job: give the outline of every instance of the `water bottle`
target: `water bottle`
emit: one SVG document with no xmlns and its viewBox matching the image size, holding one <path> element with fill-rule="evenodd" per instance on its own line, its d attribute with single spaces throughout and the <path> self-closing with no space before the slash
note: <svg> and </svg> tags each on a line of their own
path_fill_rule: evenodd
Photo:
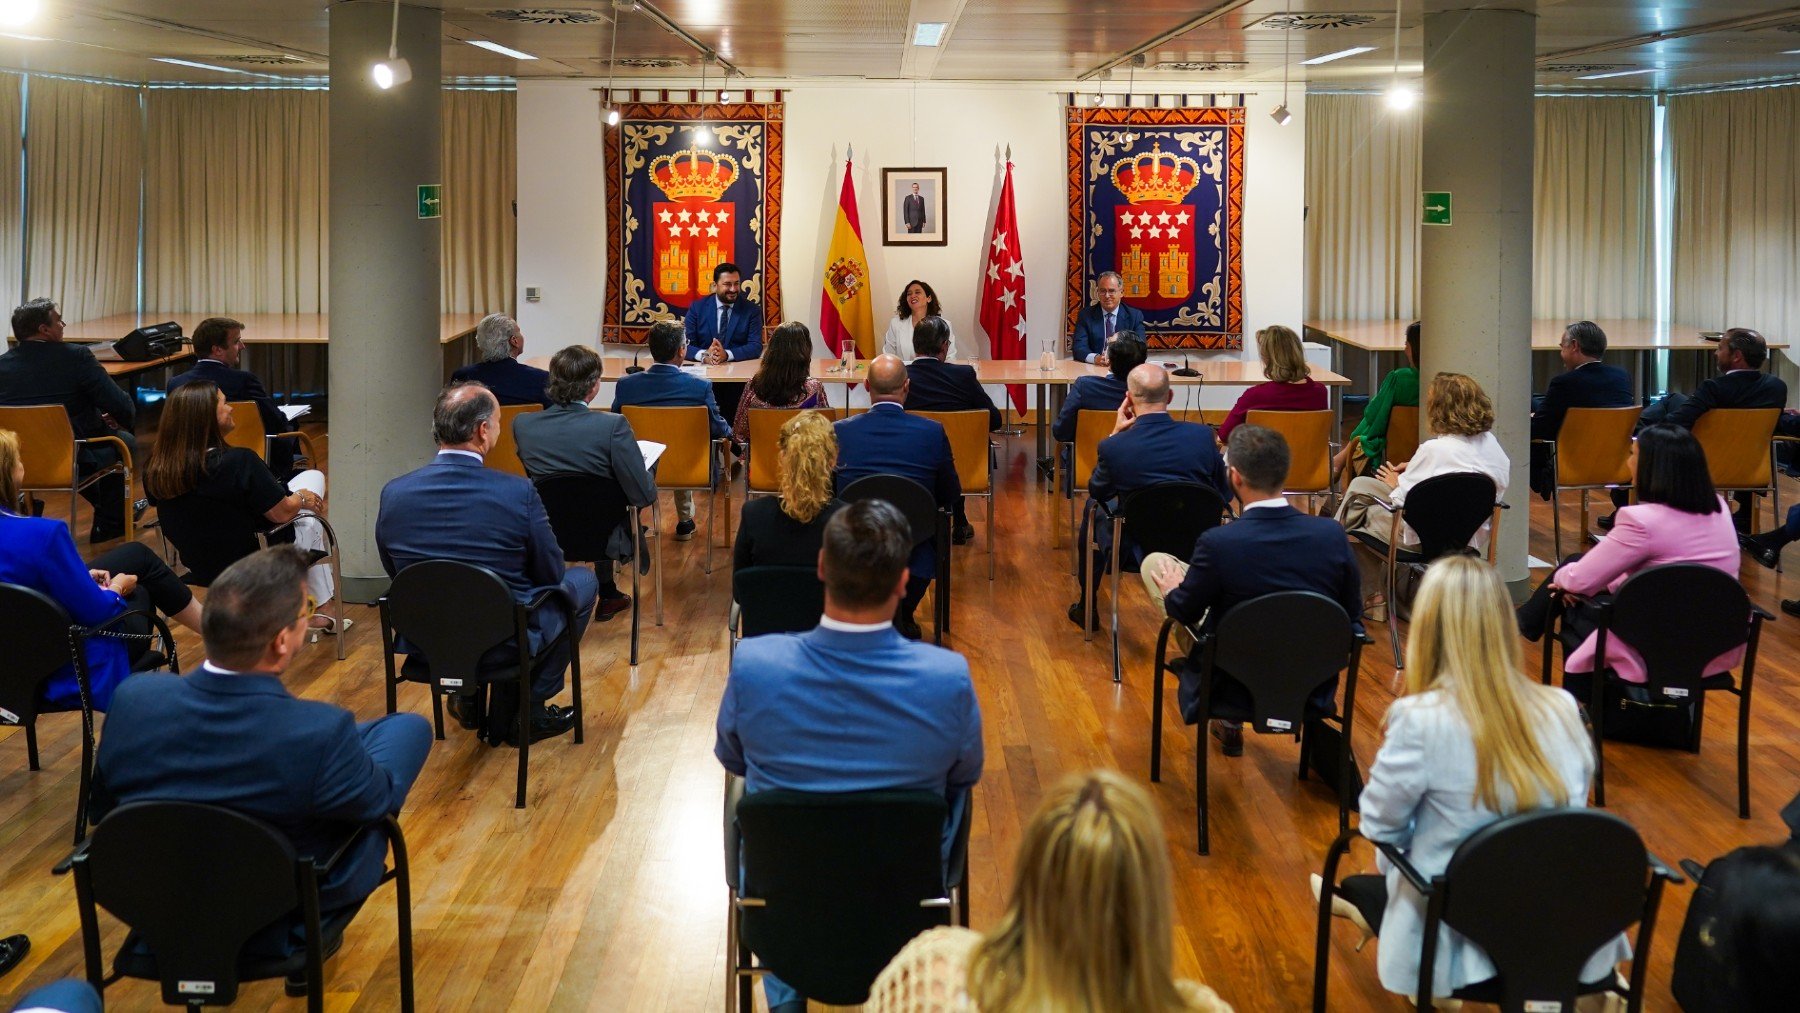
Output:
<svg viewBox="0 0 1800 1013">
<path fill-rule="evenodd" d="M 1052 343 L 1051 339 L 1045 339 L 1042 344 L 1043 349 L 1040 358 L 1040 370 L 1047 373 L 1055 370 L 1055 356 L 1052 350 Z"/>
<path fill-rule="evenodd" d="M 848 341 L 842 346 L 840 368 L 843 373 L 854 373 L 856 360 L 856 347 L 854 341 Z"/>
</svg>

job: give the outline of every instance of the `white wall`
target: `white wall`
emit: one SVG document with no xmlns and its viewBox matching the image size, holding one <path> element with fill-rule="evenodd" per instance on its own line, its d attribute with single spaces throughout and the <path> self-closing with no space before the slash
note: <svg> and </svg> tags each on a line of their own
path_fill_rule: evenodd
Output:
<svg viewBox="0 0 1800 1013">
<path fill-rule="evenodd" d="M 915 276 L 932 283 L 962 348 L 987 358 L 988 341 L 975 322 L 985 251 L 1007 144 L 1013 149 L 1015 197 L 1024 252 L 1031 354 L 1063 330 L 1067 219 L 1064 95 L 1070 86 L 1049 82 L 1031 84 L 806 82 L 756 82 L 755 88 L 783 88 L 786 103 L 781 267 L 784 316 L 817 328 L 820 278 L 833 224 L 846 144 L 854 147 L 855 183 L 876 297 L 878 337 L 902 285 Z M 520 81 L 518 102 L 519 192 L 518 252 L 519 318 L 530 354 L 545 354 L 572 342 L 597 340 L 604 295 L 604 204 L 599 101 L 592 81 Z M 1300 329 L 1302 301 L 1304 99 L 1292 97 L 1293 121 L 1281 128 L 1265 114 L 1276 98 L 1253 94 L 1248 98 L 1243 231 L 1245 358 L 1255 358 L 1253 331 L 1276 322 Z M 882 247 L 880 240 L 880 169 L 904 166 L 942 166 L 948 169 L 947 247 Z M 525 301 L 526 286 L 543 286 L 542 302 Z M 1206 403 L 1229 403 L 1234 393 L 1218 390 Z M 1208 92 L 1233 92 L 1230 86 L 1208 84 Z"/>
</svg>

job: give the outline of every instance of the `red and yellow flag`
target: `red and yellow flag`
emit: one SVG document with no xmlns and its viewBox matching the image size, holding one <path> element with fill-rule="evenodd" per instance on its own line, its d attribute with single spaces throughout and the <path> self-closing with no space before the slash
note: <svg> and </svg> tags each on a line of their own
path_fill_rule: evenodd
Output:
<svg viewBox="0 0 1800 1013">
<path fill-rule="evenodd" d="M 873 358 L 877 348 L 874 330 L 869 271 L 861 233 L 852 173 L 852 163 L 847 159 L 832 238 L 825 258 L 820 309 L 820 332 L 827 346 L 840 356 L 846 344 L 853 345 L 860 359 Z"/>
</svg>

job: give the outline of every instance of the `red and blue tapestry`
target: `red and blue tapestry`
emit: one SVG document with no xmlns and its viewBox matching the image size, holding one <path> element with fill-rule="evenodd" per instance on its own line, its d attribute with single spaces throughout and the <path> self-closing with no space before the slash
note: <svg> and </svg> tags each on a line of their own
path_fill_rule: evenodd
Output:
<svg viewBox="0 0 1800 1013">
<path fill-rule="evenodd" d="M 1242 348 L 1242 236 L 1244 108 L 1079 108 L 1068 108 L 1069 250 L 1065 333 L 1072 333 L 1081 310 L 1095 300 L 1098 275 L 1115 270 L 1123 280 L 1124 301 L 1144 313 L 1146 337 L 1151 348 L 1234 349 Z"/>
<path fill-rule="evenodd" d="M 782 321 L 779 276 L 783 122 L 781 102 L 720 104 L 623 102 L 619 126 L 606 129 L 604 146 L 608 212 L 607 235 L 607 296 L 601 337 L 606 342 L 642 343 L 655 321 L 682 318 L 691 304 L 711 293 L 713 268 L 726 261 L 740 267 L 743 295 L 763 309 L 765 332 Z M 707 127 L 706 140 L 697 140 L 695 126 Z"/>
</svg>

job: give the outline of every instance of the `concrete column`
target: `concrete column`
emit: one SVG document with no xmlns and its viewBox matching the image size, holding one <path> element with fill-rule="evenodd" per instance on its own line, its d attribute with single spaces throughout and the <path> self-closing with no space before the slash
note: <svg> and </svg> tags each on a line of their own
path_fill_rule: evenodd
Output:
<svg viewBox="0 0 1800 1013">
<path fill-rule="evenodd" d="M 1422 382 L 1438 372 L 1460 372 L 1474 377 L 1494 400 L 1497 419 L 1494 431 L 1513 463 L 1497 563 L 1509 583 L 1527 578 L 1530 329 L 1532 305 L 1533 97 L 1536 16 L 1528 10 L 1441 10 L 1425 14 L 1421 189 L 1451 192 L 1451 224 L 1422 226 L 1421 257 Z"/>
<path fill-rule="evenodd" d="M 417 185 L 441 183 L 440 118 L 441 11 L 422 7 L 400 6 L 397 54 L 410 62 L 413 78 L 384 92 L 372 82 L 371 65 L 387 56 L 393 7 L 379 0 L 353 0 L 331 6 L 329 16 L 330 92 L 329 380 L 331 431 L 330 517 L 342 544 L 343 598 L 353 602 L 371 602 L 387 587 L 373 538 L 380 491 L 387 481 L 431 459 L 430 415 L 443 370 L 438 341 L 440 306 L 440 219 L 419 219 Z"/>
</svg>

